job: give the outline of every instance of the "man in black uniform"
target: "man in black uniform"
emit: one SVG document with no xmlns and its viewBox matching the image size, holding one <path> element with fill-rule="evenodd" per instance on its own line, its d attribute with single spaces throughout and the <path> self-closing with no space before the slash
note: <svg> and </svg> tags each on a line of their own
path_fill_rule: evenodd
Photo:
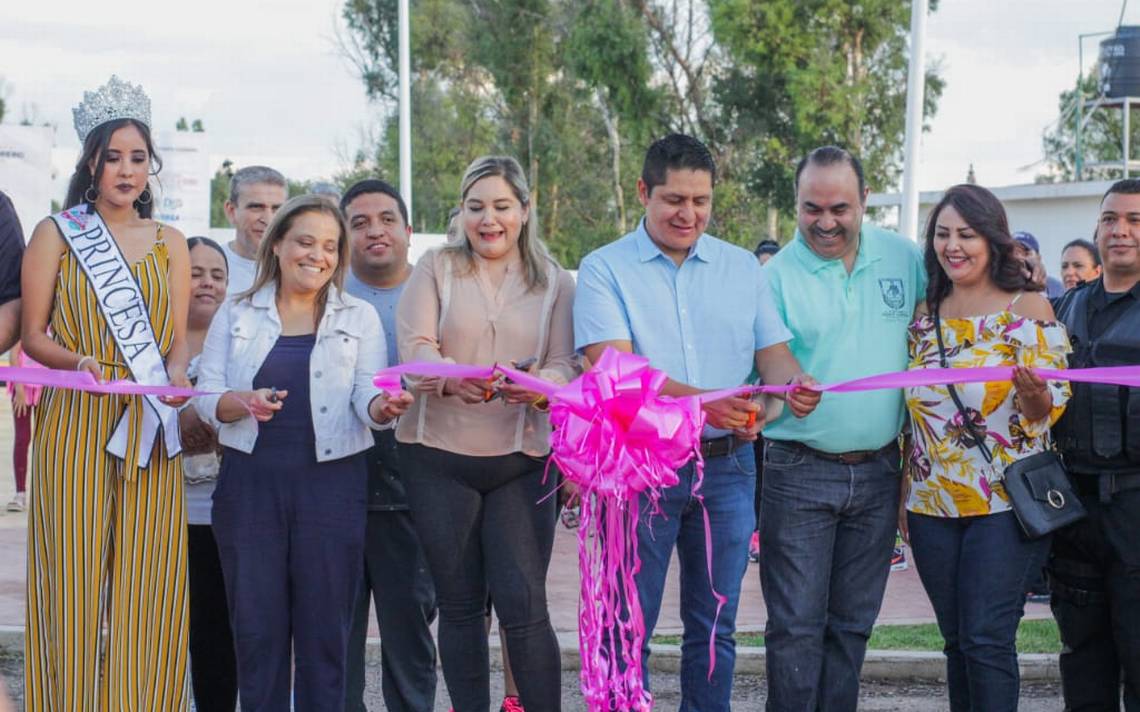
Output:
<svg viewBox="0 0 1140 712">
<path fill-rule="evenodd" d="M 1074 484 L 1089 514 L 1086 519 L 1056 533 L 1049 568 L 1052 590 L 1052 609 L 1060 629 L 1063 646 L 1060 662 L 1066 710 L 1119 710 L 1122 683 L 1126 711 L 1140 711 L 1140 388 L 1074 383 L 1072 400 L 1054 432 Z M 1057 317 L 1066 324 L 1073 347 L 1069 365 L 1075 368 L 1140 364 L 1140 180 L 1132 179 L 1116 182 L 1103 197 L 1095 241 L 1104 265 L 1103 277 L 1067 292 L 1055 305 Z"/>
</svg>

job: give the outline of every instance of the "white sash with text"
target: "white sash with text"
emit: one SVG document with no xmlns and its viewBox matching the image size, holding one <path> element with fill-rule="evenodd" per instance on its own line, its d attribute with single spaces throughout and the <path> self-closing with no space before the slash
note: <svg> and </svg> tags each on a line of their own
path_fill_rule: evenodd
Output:
<svg viewBox="0 0 1140 712">
<path fill-rule="evenodd" d="M 101 218 L 92 206 L 80 205 L 52 216 L 65 241 L 76 257 L 97 297 L 100 311 L 134 380 L 144 385 L 169 385 L 164 360 L 156 340 L 147 305 L 130 266 Z M 163 431 L 167 454 L 172 457 L 181 451 L 177 410 L 148 395 L 144 397 L 143 417 L 136 444 L 139 468 L 147 468 L 159 430 Z M 126 459 L 130 408 L 122 414 L 106 446 L 107 451 L 121 459 Z"/>
</svg>

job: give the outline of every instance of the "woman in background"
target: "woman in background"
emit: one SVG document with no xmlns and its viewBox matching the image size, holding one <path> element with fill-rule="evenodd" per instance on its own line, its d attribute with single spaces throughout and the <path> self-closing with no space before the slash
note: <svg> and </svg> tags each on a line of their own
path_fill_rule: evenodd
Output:
<svg viewBox="0 0 1140 712">
<path fill-rule="evenodd" d="M 1076 239 L 1065 245 L 1062 254 L 1061 270 L 1063 285 L 1066 291 L 1071 289 L 1083 282 L 1090 282 L 1100 277 L 1102 270 L 1100 256 L 1094 244 L 1088 240 Z"/>
<path fill-rule="evenodd" d="M 200 419 L 192 406 L 180 411 L 180 428 L 183 446 L 183 465 L 188 523 L 189 637 L 192 688 L 197 712 L 233 712 L 237 702 L 237 677 L 233 638 L 230 627 L 223 574 L 211 525 L 212 498 L 220 466 L 219 448 L 216 430 Z M 187 340 L 190 357 L 188 376 L 196 382 L 200 357 L 211 321 L 225 298 L 228 279 L 228 264 L 223 247 L 209 238 L 197 236 L 187 239 L 191 263 L 191 288 Z"/>
<path fill-rule="evenodd" d="M 26 507 L 26 485 L 29 448 L 31 440 L 34 410 L 38 403 L 42 387 L 34 384 L 8 383 L 14 423 L 13 466 L 16 490 L 14 496 L 7 506 L 8 512 L 23 512 Z M 18 341 L 9 352 L 9 362 L 11 366 L 22 368 L 42 368 L 42 366 L 26 355 Z"/>
</svg>

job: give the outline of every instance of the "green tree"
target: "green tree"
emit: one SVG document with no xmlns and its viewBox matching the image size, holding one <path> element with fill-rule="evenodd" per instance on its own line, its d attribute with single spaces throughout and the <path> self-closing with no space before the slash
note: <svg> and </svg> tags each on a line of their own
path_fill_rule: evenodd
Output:
<svg viewBox="0 0 1140 712">
<path fill-rule="evenodd" d="M 224 205 L 229 197 L 229 186 L 233 173 L 233 162 L 227 158 L 216 171 L 210 182 L 210 228 L 225 228 L 230 226 L 224 211 Z"/>
<path fill-rule="evenodd" d="M 747 247 L 791 223 L 793 163 L 810 148 L 828 142 L 844 144 L 864 158 L 872 187 L 886 188 L 898 180 L 904 122 L 908 4 L 886 0 L 650 0 L 422 0 L 412 4 L 412 127 L 415 228 L 442 231 L 465 165 L 482 152 L 507 152 L 520 159 L 531 183 L 539 232 L 564 265 L 574 267 L 583 254 L 628 230 L 641 210 L 633 187 L 647 143 L 671 130 L 691 133 L 709 144 L 719 167 L 713 232 Z M 360 73 L 366 93 L 385 111 L 376 146 L 362 153 L 338 181 L 370 172 L 393 177 L 397 166 L 396 93 L 396 0 L 346 0 L 342 10 L 348 30 L 343 46 Z M 934 70 L 928 74 L 926 109 L 931 116 L 943 85 Z"/>
<path fill-rule="evenodd" d="M 716 84 L 716 99 L 726 109 L 722 121 L 728 142 L 751 163 L 751 189 L 785 211 L 794 204 L 794 165 L 812 147 L 829 143 L 843 146 L 861 158 L 872 190 L 883 190 L 896 186 L 901 172 L 905 119 L 910 3 L 893 0 L 863 0 L 857 4 L 842 0 L 709 0 L 714 36 L 732 61 Z M 944 85 L 936 64 L 927 71 L 924 99 L 924 118 L 933 116 Z"/>
<path fill-rule="evenodd" d="M 625 5 L 589 0 L 585 3 L 503 0 L 478 4 L 461 0 L 427 0 L 413 4 L 412 29 L 413 82 L 412 89 L 414 185 L 413 210 L 416 229 L 443 230 L 449 210 L 456 204 L 460 178 L 470 160 L 484 153 L 507 153 L 518 157 L 529 177 L 538 231 L 563 263 L 573 267 L 584 253 L 621 233 L 637 195 L 625 185 L 634 175 L 655 109 L 648 64 L 637 18 Z M 390 0 L 348 0 L 344 19 L 355 38 L 348 44 L 349 54 L 370 48 L 354 58 L 369 96 L 387 104 L 394 96 L 394 3 Z M 391 113 L 385 118 L 380 143 L 370 157 L 355 161 L 350 176 L 363 169 L 393 176 L 398 160 L 396 123 Z M 486 27 L 527 27 L 519 33 L 487 33 Z M 626 145 L 637 145 L 635 152 L 623 150 Z M 613 72 L 615 61 L 623 71 Z"/>
</svg>

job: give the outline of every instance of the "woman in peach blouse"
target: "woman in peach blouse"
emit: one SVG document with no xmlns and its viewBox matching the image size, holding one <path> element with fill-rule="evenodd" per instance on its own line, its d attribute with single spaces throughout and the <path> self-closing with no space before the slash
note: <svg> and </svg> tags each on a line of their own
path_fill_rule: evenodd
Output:
<svg viewBox="0 0 1140 712">
<path fill-rule="evenodd" d="M 505 381 L 470 379 L 421 379 L 416 385 L 419 395 L 397 428 L 410 508 L 435 582 L 440 613 L 439 648 L 450 698 L 456 712 L 487 712 L 490 702 L 484 607 L 489 590 L 503 627 L 523 707 L 529 712 L 560 710 L 560 657 L 547 607 L 545 580 L 553 545 L 555 518 L 554 476 L 544 476 L 551 429 L 541 396 Z M 428 361 L 486 365 L 528 361 L 533 374 L 563 384 L 578 375 L 572 336 L 573 281 L 530 230 L 530 198 L 523 171 L 513 157 L 478 158 L 468 168 L 461 184 L 461 238 L 422 256 L 396 309 L 401 362 Z"/>
</svg>

